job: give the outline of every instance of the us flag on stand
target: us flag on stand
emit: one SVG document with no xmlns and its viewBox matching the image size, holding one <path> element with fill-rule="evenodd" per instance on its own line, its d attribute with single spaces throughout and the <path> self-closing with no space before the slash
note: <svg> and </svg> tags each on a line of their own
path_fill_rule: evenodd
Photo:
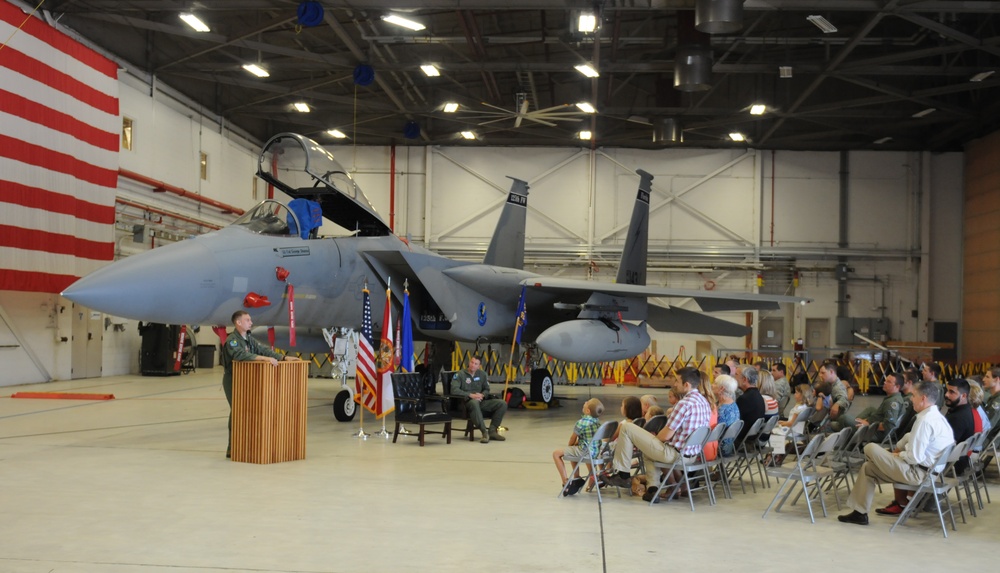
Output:
<svg viewBox="0 0 1000 573">
<path fill-rule="evenodd" d="M 31 17 L 10 3 L 0 0 L 0 43 L 0 74 L 0 290 L 58 293 L 80 277 L 112 261 L 114 253 L 115 200 L 117 184 L 120 119 L 119 114 L 117 65 L 36 17 Z"/>
<path fill-rule="evenodd" d="M 361 336 L 359 336 L 356 372 L 356 389 L 354 400 L 372 413 L 376 413 L 376 387 L 374 383 L 376 379 L 375 360 L 372 342 L 372 321 L 369 289 L 363 288 L 363 319 Z"/>
</svg>

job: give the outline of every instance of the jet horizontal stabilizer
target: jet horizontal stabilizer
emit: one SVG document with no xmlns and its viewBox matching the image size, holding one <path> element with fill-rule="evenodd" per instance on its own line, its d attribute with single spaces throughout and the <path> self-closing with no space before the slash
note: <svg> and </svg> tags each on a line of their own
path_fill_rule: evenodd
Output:
<svg viewBox="0 0 1000 573">
<path fill-rule="evenodd" d="M 648 316 L 647 323 L 656 330 L 660 332 L 670 332 L 718 336 L 743 337 L 751 331 L 748 327 L 696 312 L 674 307 L 662 307 L 650 304 L 648 308 Z"/>
<path fill-rule="evenodd" d="M 813 299 L 792 296 L 682 289 L 652 286 L 614 283 L 603 283 L 585 280 L 550 277 L 538 277 L 525 279 L 521 284 L 525 285 L 530 289 L 554 294 L 563 293 L 600 293 L 604 295 L 644 298 L 654 297 L 669 298 L 687 298 L 694 299 L 704 311 L 740 310 L 765 310 L 778 309 L 781 303 L 794 303 L 805 304 Z"/>
</svg>

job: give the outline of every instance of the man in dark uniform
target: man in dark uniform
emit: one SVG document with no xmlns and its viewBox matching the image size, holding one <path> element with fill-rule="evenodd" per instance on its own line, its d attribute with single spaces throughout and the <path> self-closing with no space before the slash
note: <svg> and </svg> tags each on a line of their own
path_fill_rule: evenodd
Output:
<svg viewBox="0 0 1000 573">
<path fill-rule="evenodd" d="M 505 437 L 497 432 L 508 407 L 504 400 L 489 395 L 489 385 L 486 374 L 479 370 L 482 360 L 477 356 L 473 355 L 469 360 L 468 369 L 457 372 L 453 377 L 451 383 L 451 395 L 465 399 L 469 419 L 478 427 L 482 434 L 481 443 L 488 443 L 491 439 L 495 441 L 505 441 Z M 484 413 L 490 415 L 491 423 L 487 430 L 484 420 Z"/>
<path fill-rule="evenodd" d="M 225 395 L 231 409 L 229 418 L 230 442 L 227 447 L 226 458 L 231 457 L 232 403 L 232 365 L 233 361 L 264 361 L 276 366 L 279 360 L 295 361 L 300 359 L 287 355 L 283 356 L 275 352 L 255 339 L 250 333 L 253 321 L 247 311 L 239 310 L 232 315 L 234 330 L 228 337 L 223 346 L 222 353 L 224 372 L 222 383 Z"/>
</svg>

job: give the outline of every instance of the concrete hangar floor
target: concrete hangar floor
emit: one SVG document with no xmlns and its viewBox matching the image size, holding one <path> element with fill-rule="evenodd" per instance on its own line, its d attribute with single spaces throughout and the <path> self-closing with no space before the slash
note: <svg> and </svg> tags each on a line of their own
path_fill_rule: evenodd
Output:
<svg viewBox="0 0 1000 573">
<path fill-rule="evenodd" d="M 455 438 L 450 446 L 434 435 L 422 449 L 414 438 L 358 440 L 349 436 L 358 426 L 334 421 L 331 407 L 339 382 L 310 378 L 307 459 L 268 466 L 233 462 L 224 457 L 227 410 L 218 368 L 174 378 L 127 376 L 5 388 L 0 401 L 0 571 L 7 573 L 68 572 L 90 573 L 335 572 L 602 571 L 602 534 L 608 572 L 653 570 L 738 571 L 790 568 L 808 562 L 810 571 L 834 571 L 857 564 L 876 565 L 882 573 L 969 567 L 987 571 L 995 564 L 996 532 L 1000 526 L 1000 499 L 944 540 L 936 520 L 925 514 L 890 535 L 891 519 L 873 515 L 867 528 L 837 523 L 835 502 L 830 498 L 830 516 L 811 524 L 803 503 L 760 518 L 775 489 L 741 494 L 712 506 L 698 493 L 693 514 L 685 499 L 650 507 L 638 499 L 609 493 L 600 512 L 595 493 L 557 500 L 558 482 L 550 451 L 565 444 L 585 398 L 600 396 L 611 414 L 635 388 L 556 387 L 566 407 L 544 411 L 512 411 L 506 419 L 508 441 L 487 445 Z M 102 402 L 10 399 L 16 391 L 66 391 L 115 394 L 116 399 Z M 888 503 L 888 489 L 875 502 Z M 874 398 L 860 397 L 854 409 Z M 365 430 L 378 429 L 368 417 Z"/>
</svg>

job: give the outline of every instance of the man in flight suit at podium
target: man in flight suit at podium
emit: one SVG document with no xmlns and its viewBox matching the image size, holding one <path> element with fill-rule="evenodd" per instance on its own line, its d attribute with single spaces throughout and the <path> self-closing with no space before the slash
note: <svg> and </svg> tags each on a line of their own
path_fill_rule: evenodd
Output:
<svg viewBox="0 0 1000 573">
<path fill-rule="evenodd" d="M 222 353 L 224 368 L 222 383 L 225 395 L 230 406 L 229 427 L 229 442 L 226 453 L 227 458 L 231 458 L 232 404 L 232 393 L 233 389 L 232 372 L 232 361 L 264 361 L 276 366 L 279 360 L 296 361 L 300 359 L 289 355 L 283 356 L 275 352 L 255 339 L 250 333 L 253 321 L 246 311 L 240 310 L 231 315 L 235 330 L 228 336 L 223 348 Z"/>
</svg>

